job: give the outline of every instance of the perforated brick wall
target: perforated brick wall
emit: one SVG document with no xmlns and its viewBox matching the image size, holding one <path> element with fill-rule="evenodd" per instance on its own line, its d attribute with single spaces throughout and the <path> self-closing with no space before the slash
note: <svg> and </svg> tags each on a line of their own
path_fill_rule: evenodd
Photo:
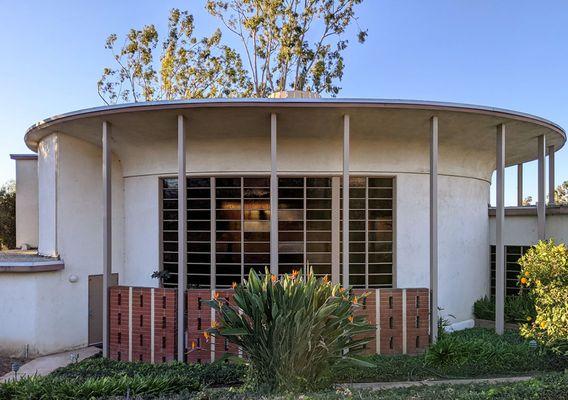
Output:
<svg viewBox="0 0 568 400">
<path fill-rule="evenodd" d="M 116 286 L 110 288 L 109 310 L 110 316 L 110 358 L 117 360 L 150 362 L 157 363 L 170 361 L 176 359 L 176 315 L 177 309 L 175 289 L 150 288 Z"/>
</svg>

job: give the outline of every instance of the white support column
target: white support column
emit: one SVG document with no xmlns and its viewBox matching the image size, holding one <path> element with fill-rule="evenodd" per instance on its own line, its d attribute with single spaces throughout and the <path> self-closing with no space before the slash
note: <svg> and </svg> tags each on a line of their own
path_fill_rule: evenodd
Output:
<svg viewBox="0 0 568 400">
<path fill-rule="evenodd" d="M 349 287 L 349 211 L 350 199 L 349 190 L 350 184 L 349 180 L 350 160 L 350 118 L 347 113 L 344 117 L 343 148 L 343 174 L 342 178 L 343 182 L 343 243 L 343 254 L 342 258 L 343 264 L 343 280 L 342 284 L 345 288 Z"/>
<path fill-rule="evenodd" d="M 341 177 L 336 176 L 332 178 L 332 229 L 331 236 L 332 234 L 331 253 L 332 257 L 331 280 L 334 284 L 340 283 L 340 256 L 341 250 L 340 245 L 341 241 L 340 232 L 340 225 L 341 215 L 340 211 L 341 207 Z"/>
<path fill-rule="evenodd" d="M 517 206 L 520 207 L 523 205 L 523 164 L 521 163 L 517 165 Z"/>
<path fill-rule="evenodd" d="M 504 187 L 505 157 L 505 124 L 497 125 L 496 144 L 496 269 L 495 292 L 496 301 L 495 320 L 495 329 L 497 334 L 501 335 L 504 331 L 504 310 L 505 288 L 505 258 L 504 235 Z"/>
<path fill-rule="evenodd" d="M 277 152 L 277 115 L 273 112 L 271 115 L 271 129 L 270 136 L 271 158 L 270 192 L 270 272 L 274 275 L 278 275 L 278 265 L 279 261 L 278 256 L 278 247 L 279 243 L 278 236 L 278 175 Z"/>
<path fill-rule="evenodd" d="M 555 195 L 554 197 L 555 191 L 555 154 L 554 145 L 548 146 L 549 168 L 548 172 L 549 182 L 549 186 L 548 190 L 549 194 L 549 205 L 555 205 Z"/>
<path fill-rule="evenodd" d="M 182 115 L 178 115 L 178 262 L 177 321 L 177 360 L 183 362 L 185 358 L 185 294 L 187 287 L 187 194 L 186 171 L 186 118 Z"/>
<path fill-rule="evenodd" d="M 430 330 L 431 334 L 431 342 L 434 343 L 437 341 L 438 331 L 438 154 L 438 117 L 435 116 L 431 118 L 430 164 L 430 282 L 431 316 L 430 320 L 431 324 Z"/>
<path fill-rule="evenodd" d="M 103 200 L 103 238 L 102 242 L 103 258 L 103 305 L 102 309 L 103 319 L 102 327 L 103 331 L 102 339 L 103 343 L 103 357 L 109 357 L 109 289 L 112 270 L 112 224 L 111 165 L 112 159 L 110 146 L 111 126 L 108 121 L 104 121 L 102 125 L 102 166 Z"/>
<path fill-rule="evenodd" d="M 210 181 L 210 210 L 211 215 L 210 220 L 210 262 L 211 264 L 210 269 L 210 286 L 211 290 L 216 290 L 216 178 L 211 176 Z"/>
<path fill-rule="evenodd" d="M 546 175 L 545 157 L 546 149 L 545 136 L 541 134 L 538 138 L 538 191 L 537 214 L 538 240 L 545 240 L 545 234 L 546 204 L 545 195 L 545 173 Z"/>
</svg>

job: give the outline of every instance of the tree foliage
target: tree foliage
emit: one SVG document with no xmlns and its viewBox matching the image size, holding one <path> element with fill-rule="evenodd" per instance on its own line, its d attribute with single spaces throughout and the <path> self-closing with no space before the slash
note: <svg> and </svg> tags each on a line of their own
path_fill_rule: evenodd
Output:
<svg viewBox="0 0 568 400">
<path fill-rule="evenodd" d="M 335 95 L 341 90 L 337 84 L 343 76 L 344 66 L 343 51 L 347 48 L 349 41 L 343 37 L 349 25 L 357 22 L 355 7 L 363 0 L 207 0 L 207 10 L 222 21 L 226 28 L 240 39 L 251 76 L 253 88 L 253 94 L 257 97 L 267 97 L 271 92 L 292 89 Z M 362 44 L 366 39 L 367 31 L 359 28 L 358 39 Z"/>
<path fill-rule="evenodd" d="M 199 39 L 194 36 L 195 27 L 193 16 L 186 11 L 171 9 L 166 37 L 162 39 L 153 24 L 144 26 L 141 30 L 131 29 L 126 36 L 122 45 L 118 45 L 118 35 L 112 34 L 108 37 L 105 47 L 111 51 L 116 64 L 115 68 L 105 68 L 97 86 L 100 97 L 107 103 L 167 100 L 186 98 L 233 97 L 239 95 L 248 95 L 250 91 L 248 79 L 239 54 L 229 47 L 223 44 L 221 31 L 217 30 L 210 36 Z M 161 51 L 158 60 L 154 59 L 157 48 Z"/>
<path fill-rule="evenodd" d="M 568 206 L 568 181 L 564 181 L 561 185 L 559 185 L 556 187 L 554 195 L 555 199 L 555 204 L 560 205 Z"/>
<path fill-rule="evenodd" d="M 357 38 L 363 44 L 368 33 L 357 26 L 356 6 L 364 0 L 206 0 L 206 9 L 212 15 L 218 18 L 226 29 L 238 37 L 242 48 L 240 52 L 225 43 L 221 30 L 217 29 L 211 36 L 196 39 L 194 17 L 186 11 L 171 9 L 166 36 L 162 38 L 153 23 L 140 29 L 131 29 L 121 43 L 116 33 L 109 36 L 105 46 L 112 54 L 116 66 L 105 68 L 97 86 L 100 97 L 107 103 L 218 97 L 266 97 L 276 91 L 292 89 L 337 95 L 341 89 L 338 85 L 342 78 L 345 64 L 343 54 L 349 43 L 346 37 L 349 26 L 356 23 L 358 31 Z"/>
<path fill-rule="evenodd" d="M 6 248 L 13 249 L 16 245 L 16 215 L 15 217 L 16 200 L 15 181 L 9 181 L 0 188 L 0 250 Z"/>
<path fill-rule="evenodd" d="M 519 261 L 521 268 L 520 283 L 529 288 L 535 303 L 536 317 L 530 324 L 521 329 L 521 333 L 528 337 L 534 337 L 542 343 L 556 350 L 568 355 L 568 248 L 563 244 L 557 245 L 551 240 L 547 242 L 541 241 L 527 252 Z"/>
</svg>

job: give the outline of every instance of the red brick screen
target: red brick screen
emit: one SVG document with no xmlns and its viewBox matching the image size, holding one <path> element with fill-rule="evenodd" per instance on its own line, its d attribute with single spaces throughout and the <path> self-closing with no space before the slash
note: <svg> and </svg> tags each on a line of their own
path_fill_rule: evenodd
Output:
<svg viewBox="0 0 568 400">
<path fill-rule="evenodd" d="M 110 288 L 110 300 L 109 304 L 110 322 L 110 358 L 117 360 L 153 362 L 157 363 L 170 361 L 176 359 L 176 295 L 177 291 L 173 289 L 116 286 Z"/>
<path fill-rule="evenodd" d="M 140 361 L 159 363 L 176 359 L 176 339 L 177 291 L 173 289 L 158 289 L 115 286 L 110 289 L 110 358 L 119 360 Z M 413 354 L 423 352 L 429 343 L 429 289 L 370 289 L 368 290 L 355 290 L 357 294 L 367 293 L 358 312 L 376 327 L 372 340 L 366 346 L 366 353 L 393 354 Z M 189 289 L 187 293 L 186 337 L 188 362 L 207 363 L 221 358 L 224 354 L 241 355 L 241 351 L 234 345 L 222 338 L 212 338 L 206 340 L 204 333 L 216 319 L 216 313 L 203 302 L 212 298 L 214 292 L 206 289 Z M 216 292 L 223 301 L 232 301 L 233 290 L 220 290 Z M 154 322 L 152 348 L 152 317 Z"/>
</svg>

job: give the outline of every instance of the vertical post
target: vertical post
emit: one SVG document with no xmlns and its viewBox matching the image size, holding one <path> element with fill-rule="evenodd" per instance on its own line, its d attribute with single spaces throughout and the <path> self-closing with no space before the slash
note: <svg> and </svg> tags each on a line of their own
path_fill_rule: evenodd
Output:
<svg viewBox="0 0 568 400">
<path fill-rule="evenodd" d="M 505 288 L 505 258 L 504 235 L 504 181 L 505 159 L 505 134 L 506 132 L 504 123 L 497 126 L 496 143 L 496 270 L 495 293 L 496 299 L 495 322 L 495 329 L 497 334 L 501 335 L 504 331 L 504 310 Z"/>
<path fill-rule="evenodd" d="M 345 288 L 349 287 L 349 208 L 350 204 L 349 193 L 350 182 L 349 178 L 350 162 L 350 118 L 347 113 L 344 117 L 343 148 L 343 215 L 343 255 L 342 259 L 343 263 L 343 281 L 342 283 Z"/>
<path fill-rule="evenodd" d="M 278 234 L 278 182 L 277 159 L 277 115 L 272 112 L 271 117 L 270 148 L 271 148 L 271 163 L 270 186 L 270 272 L 274 275 L 278 275 L 278 247 L 279 243 Z"/>
<path fill-rule="evenodd" d="M 555 205 L 555 154 L 554 145 L 548 146 L 549 168 L 548 174 L 549 180 L 549 186 L 548 190 L 549 194 L 549 205 Z"/>
<path fill-rule="evenodd" d="M 520 163 L 517 166 L 517 206 L 520 207 L 523 205 L 523 165 L 524 164 Z"/>
<path fill-rule="evenodd" d="M 341 177 L 337 176 L 332 177 L 332 241 L 331 246 L 332 260 L 331 279 L 334 284 L 340 283 L 340 256 L 341 250 L 340 245 L 341 241 L 340 236 L 340 223 L 341 217 L 340 213 L 341 205 Z"/>
<path fill-rule="evenodd" d="M 210 181 L 210 216 L 211 214 L 210 223 L 210 264 L 211 262 L 210 271 L 210 288 L 215 291 L 216 287 L 216 178 L 211 176 Z"/>
<path fill-rule="evenodd" d="M 112 271 L 112 216 L 111 187 L 111 151 L 110 146 L 111 126 L 108 121 L 104 121 L 102 127 L 102 169 L 103 191 L 103 239 L 102 243 L 103 257 L 103 306 L 102 310 L 103 318 L 103 322 L 102 326 L 103 332 L 102 338 L 103 344 L 103 357 L 109 357 L 109 288 Z"/>
<path fill-rule="evenodd" d="M 177 360 L 183 362 L 185 358 L 185 294 L 187 286 L 187 193 L 186 170 L 186 118 L 182 115 L 178 115 L 178 280 L 177 303 Z"/>
<path fill-rule="evenodd" d="M 430 322 L 431 324 L 431 342 L 434 343 L 437 341 L 438 331 L 438 117 L 434 116 L 431 119 L 430 164 L 430 280 L 431 318 Z"/>
<path fill-rule="evenodd" d="M 538 192 L 537 215 L 538 236 L 538 240 L 545 240 L 545 221 L 546 217 L 545 215 L 546 211 L 545 190 L 545 151 L 546 153 L 545 136 L 541 134 L 538 138 Z"/>
</svg>

